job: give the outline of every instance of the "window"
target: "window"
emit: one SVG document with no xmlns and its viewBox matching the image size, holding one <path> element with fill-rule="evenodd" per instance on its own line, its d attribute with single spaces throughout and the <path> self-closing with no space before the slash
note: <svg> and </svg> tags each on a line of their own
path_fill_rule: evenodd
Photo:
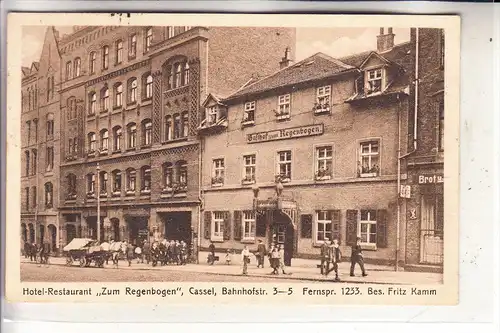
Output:
<svg viewBox="0 0 500 333">
<path fill-rule="evenodd" d="M 89 96 L 89 110 L 88 114 L 91 115 L 95 115 L 97 104 L 97 97 L 95 92 L 91 92 Z"/>
<path fill-rule="evenodd" d="M 134 34 L 129 37 L 129 58 L 133 59 L 134 58 L 136 57 L 137 49 L 137 38 L 136 34 Z"/>
<path fill-rule="evenodd" d="M 375 210 L 361 210 L 361 218 L 359 224 L 358 231 L 358 235 L 361 239 L 361 243 L 365 244 L 376 245 L 377 243 L 377 218 Z"/>
<path fill-rule="evenodd" d="M 317 99 L 316 103 L 314 107 L 314 112 L 317 113 L 330 112 L 331 94 L 331 86 L 325 86 L 317 88 Z"/>
<path fill-rule="evenodd" d="M 181 189 L 185 189 L 187 186 L 188 175 L 187 172 L 187 162 L 185 161 L 179 161 L 178 163 L 177 161 L 178 176 L 178 180 L 177 180 L 179 188 Z"/>
<path fill-rule="evenodd" d="M 53 170 L 54 164 L 54 147 L 47 147 L 46 150 L 46 171 L 48 172 Z"/>
<path fill-rule="evenodd" d="M 34 120 L 33 118 L 34 129 L 35 139 L 35 143 L 39 142 L 38 141 L 38 120 L 36 117 Z"/>
<path fill-rule="evenodd" d="M 121 83 L 117 83 L 114 88 L 115 100 L 115 107 L 121 107 L 123 104 L 123 87 Z"/>
<path fill-rule="evenodd" d="M 210 125 L 217 123 L 218 113 L 218 107 L 219 106 L 215 105 L 207 108 L 207 123 Z"/>
<path fill-rule="evenodd" d="M 54 124 L 53 115 L 52 113 L 47 115 L 47 119 L 48 119 L 46 124 L 47 128 L 46 130 L 47 134 L 48 137 L 52 137 L 54 134 Z"/>
<path fill-rule="evenodd" d="M 213 162 L 213 171 L 212 186 L 222 186 L 224 182 L 224 176 L 225 170 L 224 161 L 223 157 L 218 159 L 214 159 Z"/>
<path fill-rule="evenodd" d="M 120 41 L 117 41 L 115 46 L 116 48 L 116 54 L 115 56 L 116 60 L 115 64 L 119 64 L 122 63 L 123 59 L 123 41 L 119 40 Z"/>
<path fill-rule="evenodd" d="M 67 101 L 67 118 L 68 120 L 75 119 L 76 117 L 76 100 L 74 97 L 70 97 Z"/>
<path fill-rule="evenodd" d="M 127 172 L 127 185 L 126 189 L 128 193 L 135 192 L 136 186 L 136 171 L 133 169 L 128 169 Z"/>
<path fill-rule="evenodd" d="M 245 103 L 244 108 L 244 113 L 243 122 L 246 123 L 253 123 L 255 120 L 255 116 L 256 102 L 254 101 L 250 102 Z"/>
<path fill-rule="evenodd" d="M 169 90 L 178 88 L 189 84 L 190 77 L 189 73 L 190 69 L 186 59 L 183 61 L 174 63 L 173 65 L 169 65 L 166 70 L 167 74 L 167 89 Z"/>
<path fill-rule="evenodd" d="M 100 173 L 99 184 L 100 190 L 99 188 L 100 194 L 101 195 L 107 195 L 108 176 L 108 173 L 104 171 L 101 171 Z"/>
<path fill-rule="evenodd" d="M 32 188 L 32 200 L 31 205 L 34 207 L 32 208 L 36 208 L 38 203 L 37 196 L 37 188 L 38 187 L 34 186 Z"/>
<path fill-rule="evenodd" d="M 164 189 L 167 189 L 172 188 L 173 178 L 173 167 L 172 163 L 166 162 L 168 163 L 164 163 L 162 167 L 163 175 L 163 183 Z"/>
<path fill-rule="evenodd" d="M 122 131 L 121 127 L 119 126 L 115 126 L 113 129 L 113 149 L 114 151 L 118 151 L 121 149 Z"/>
<path fill-rule="evenodd" d="M 247 155 L 243 156 L 244 170 L 243 169 L 244 174 L 243 183 L 246 184 L 253 183 L 255 182 L 256 166 L 256 155 L 254 154 L 250 154 L 252 155 Z"/>
<path fill-rule="evenodd" d="M 444 101 L 440 101 L 439 104 L 439 127 L 438 131 L 439 149 L 440 151 L 444 151 L 444 143 L 445 139 L 444 132 L 444 124 L 445 126 L 444 119 Z"/>
<path fill-rule="evenodd" d="M 97 55 L 96 52 L 91 52 L 89 56 L 89 70 L 90 74 L 94 74 L 95 73 L 96 65 L 96 59 Z"/>
<path fill-rule="evenodd" d="M 91 153 L 95 152 L 96 148 L 96 134 L 93 132 L 92 132 L 88 134 L 88 149 L 89 153 Z"/>
<path fill-rule="evenodd" d="M 37 151 L 38 150 L 34 149 L 32 151 L 32 175 L 36 175 L 37 171 Z"/>
<path fill-rule="evenodd" d="M 142 144 L 145 146 L 151 145 L 152 143 L 152 124 L 151 120 L 144 120 L 142 124 L 142 130 L 143 134 L 142 138 L 143 140 Z"/>
<path fill-rule="evenodd" d="M 109 109 L 109 89 L 106 87 L 101 90 L 101 112 L 107 112 Z"/>
<path fill-rule="evenodd" d="M 87 193 L 92 195 L 93 194 L 95 193 L 95 175 L 92 173 L 91 173 L 87 175 Z"/>
<path fill-rule="evenodd" d="M 361 142 L 360 147 L 360 164 L 359 177 L 375 177 L 379 175 L 379 142 L 374 140 L 374 141 Z"/>
<path fill-rule="evenodd" d="M 128 81 L 128 101 L 129 103 L 133 103 L 137 102 L 137 79 L 135 78 L 133 78 Z"/>
<path fill-rule="evenodd" d="M 71 61 L 67 61 L 69 62 L 66 62 L 66 69 L 65 76 L 66 80 L 70 80 L 72 77 L 72 65 Z"/>
<path fill-rule="evenodd" d="M 108 69 L 109 65 L 109 46 L 103 46 L 102 51 L 102 68 L 103 70 Z"/>
<path fill-rule="evenodd" d="M 73 70 L 74 76 L 75 78 L 80 76 L 81 74 L 81 59 L 79 58 L 75 58 L 74 63 L 74 72 Z"/>
<path fill-rule="evenodd" d="M 290 117 L 290 94 L 286 94 L 278 97 L 278 110 L 276 115 L 279 121 L 280 120 L 285 119 L 289 119 Z"/>
<path fill-rule="evenodd" d="M 244 211 L 243 214 L 243 224 L 242 222 L 243 228 L 243 239 L 254 239 L 255 237 L 255 224 L 256 226 L 255 220 L 256 222 L 255 216 L 255 212 L 253 211 Z"/>
<path fill-rule="evenodd" d="M 182 137 L 187 137 L 189 133 L 189 119 L 188 112 L 183 112 L 182 115 Z"/>
<path fill-rule="evenodd" d="M 29 151 L 25 151 L 25 176 L 28 176 L 30 173 L 30 153 Z"/>
<path fill-rule="evenodd" d="M 182 64 L 180 63 L 176 63 L 174 67 L 175 67 L 174 79 L 174 83 L 175 87 L 181 87 L 182 85 Z"/>
<path fill-rule="evenodd" d="M 49 102 L 50 98 L 53 97 L 53 88 L 52 84 L 53 82 L 52 77 L 47 77 L 47 86 L 46 101 Z"/>
<path fill-rule="evenodd" d="M 100 148 L 102 152 L 107 152 L 108 148 L 108 136 L 109 136 L 107 128 L 100 131 Z"/>
<path fill-rule="evenodd" d="M 278 153 L 278 167 L 277 174 L 280 179 L 282 182 L 286 182 L 291 180 L 292 162 L 292 152 L 290 151 L 281 151 L 279 152 Z"/>
<path fill-rule="evenodd" d="M 136 123 L 132 123 L 127 126 L 128 145 L 128 149 L 132 149 L 136 147 L 137 133 Z"/>
<path fill-rule="evenodd" d="M 27 144 L 30 145 L 31 137 L 31 122 L 29 119 L 27 122 L 26 120 L 27 134 Z"/>
<path fill-rule="evenodd" d="M 74 154 L 77 154 L 78 150 L 78 143 L 79 141 L 77 137 L 76 136 L 73 140 L 73 148 L 74 146 L 73 150 Z"/>
<path fill-rule="evenodd" d="M 53 188 L 52 183 L 48 182 L 49 183 L 45 183 L 45 205 L 47 208 L 51 208 L 53 205 Z"/>
<path fill-rule="evenodd" d="M 76 181 L 77 181 L 76 176 L 75 174 L 69 174 L 67 177 L 67 186 L 68 184 L 67 192 L 68 198 L 72 198 L 76 197 L 76 190 L 77 186 Z"/>
<path fill-rule="evenodd" d="M 30 207 L 29 202 L 30 204 L 29 192 L 30 194 L 29 187 L 25 187 L 24 192 L 25 190 L 25 210 L 29 210 Z"/>
<path fill-rule="evenodd" d="M 165 119 L 165 141 L 172 140 L 172 134 L 173 130 L 172 121 L 172 117 L 170 116 L 166 116 Z"/>
<path fill-rule="evenodd" d="M 152 98 L 153 90 L 153 79 L 151 75 L 149 73 L 145 78 L 145 97 L 143 98 L 147 99 Z"/>
<path fill-rule="evenodd" d="M 213 212 L 212 225 L 212 239 L 215 240 L 223 240 L 224 219 L 224 213 L 222 212 Z"/>
<path fill-rule="evenodd" d="M 180 138 L 182 129 L 181 118 L 179 114 L 175 114 L 174 117 L 174 126 L 173 131 L 174 129 L 173 138 L 175 139 Z"/>
<path fill-rule="evenodd" d="M 371 94 L 379 92 L 382 90 L 382 69 L 376 69 L 372 70 L 369 70 L 367 74 L 367 94 Z"/>
<path fill-rule="evenodd" d="M 174 28 L 173 26 L 169 26 L 165 29 L 167 29 L 167 34 L 166 32 L 167 38 L 167 39 L 172 38 L 175 36 Z"/>
<path fill-rule="evenodd" d="M 316 242 L 322 242 L 326 240 L 331 240 L 336 239 L 340 240 L 340 211 L 332 210 L 321 210 L 316 212 Z"/>
<path fill-rule="evenodd" d="M 333 150 L 332 146 L 324 146 L 316 148 L 316 180 L 324 180 L 331 179 L 332 175 L 333 165 Z"/>
<path fill-rule="evenodd" d="M 120 170 L 115 170 L 112 172 L 113 182 L 113 193 L 118 195 L 121 193 L 122 179 L 122 175 Z"/>
<path fill-rule="evenodd" d="M 32 108 L 32 91 L 28 89 L 28 110 L 31 110 Z"/>
<path fill-rule="evenodd" d="M 148 28 L 146 31 L 145 48 L 145 52 L 147 52 L 151 49 L 153 37 L 153 32 L 152 28 Z"/>
<path fill-rule="evenodd" d="M 149 192 L 151 189 L 151 170 L 150 166 L 145 166 L 141 168 L 141 176 L 142 182 L 141 191 L 145 192 Z"/>
<path fill-rule="evenodd" d="M 185 62 L 184 65 L 183 72 L 182 85 L 187 85 L 189 84 L 189 80 L 190 76 L 189 77 L 190 71 L 188 62 Z"/>
</svg>

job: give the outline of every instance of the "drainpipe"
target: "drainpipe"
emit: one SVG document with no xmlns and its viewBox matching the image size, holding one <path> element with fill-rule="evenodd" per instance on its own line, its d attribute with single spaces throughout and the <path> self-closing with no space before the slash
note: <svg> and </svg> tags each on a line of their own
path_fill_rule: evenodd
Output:
<svg viewBox="0 0 500 333">
<path fill-rule="evenodd" d="M 200 203 L 198 206 L 197 234 L 198 234 L 197 240 L 196 259 L 196 263 L 199 264 L 199 253 L 201 245 L 201 226 L 202 220 L 201 216 L 202 214 L 201 205 L 203 204 L 202 197 L 203 197 L 202 188 L 203 161 L 202 157 L 204 144 L 204 138 L 200 137 L 199 145 L 198 164 L 199 162 L 198 170 L 199 194 L 198 198 Z"/>
<path fill-rule="evenodd" d="M 396 254 L 395 271 L 399 271 L 400 251 L 400 233 L 401 211 L 401 204 L 400 200 L 401 194 L 401 113 L 400 115 L 402 109 L 401 104 L 400 96 L 398 94 L 397 96 L 399 103 L 399 108 L 397 112 L 398 124 L 398 148 L 397 152 L 398 156 L 397 163 L 397 213 L 396 236 Z"/>
</svg>

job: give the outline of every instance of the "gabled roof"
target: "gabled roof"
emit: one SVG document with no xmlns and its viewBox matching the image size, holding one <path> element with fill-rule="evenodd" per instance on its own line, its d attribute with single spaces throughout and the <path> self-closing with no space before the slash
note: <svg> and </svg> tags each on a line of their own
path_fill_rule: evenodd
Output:
<svg viewBox="0 0 500 333">
<path fill-rule="evenodd" d="M 323 53 L 317 53 L 295 64 L 289 66 L 256 82 L 248 84 L 238 91 L 227 98 L 227 101 L 244 95 L 258 93 L 275 89 L 281 87 L 293 85 L 304 82 L 326 78 L 351 70 L 355 69 L 354 67 Z"/>
<path fill-rule="evenodd" d="M 388 51 L 382 53 L 378 53 L 374 51 L 368 51 L 344 57 L 338 59 L 339 60 L 354 67 L 358 68 L 362 67 L 362 66 L 373 53 L 386 60 L 397 64 L 401 66 L 406 70 L 409 70 L 413 60 L 412 44 L 409 41 L 404 43 L 396 44 L 393 48 Z"/>
<path fill-rule="evenodd" d="M 38 62 L 33 62 L 31 66 L 31 70 L 32 72 L 40 70 L 39 69 L 40 63 Z"/>
<path fill-rule="evenodd" d="M 22 66 L 22 74 L 25 75 L 29 75 L 30 73 L 30 68 L 28 67 Z"/>
<path fill-rule="evenodd" d="M 221 101 L 223 98 L 212 93 L 208 93 L 210 94 L 207 96 L 202 104 L 203 107 L 207 107 L 206 106 L 210 100 L 214 100 L 216 103 L 221 104 L 223 103 Z"/>
<path fill-rule="evenodd" d="M 363 62 L 359 67 L 362 68 L 364 67 L 366 63 L 371 59 L 369 58 L 375 57 L 382 61 L 383 63 L 387 64 L 391 64 L 392 62 L 382 56 L 378 53 L 372 50 Z"/>
</svg>

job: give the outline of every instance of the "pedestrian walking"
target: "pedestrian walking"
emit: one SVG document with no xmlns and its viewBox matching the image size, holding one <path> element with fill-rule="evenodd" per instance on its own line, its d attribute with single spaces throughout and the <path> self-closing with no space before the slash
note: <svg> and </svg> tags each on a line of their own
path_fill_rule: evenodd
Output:
<svg viewBox="0 0 500 333">
<path fill-rule="evenodd" d="M 213 242 L 211 242 L 211 244 L 209 246 L 209 250 L 208 263 L 211 265 L 213 265 L 215 261 L 215 246 Z"/>
<path fill-rule="evenodd" d="M 143 264 L 142 254 L 142 250 L 140 246 L 136 246 L 134 252 L 137 259 L 137 264 L 141 263 L 141 259 Z"/>
<path fill-rule="evenodd" d="M 279 260 L 279 254 L 278 249 L 277 247 L 273 247 L 271 252 L 270 253 L 270 264 L 273 269 L 272 273 L 271 274 L 277 275 L 279 274 L 278 270 L 280 265 Z"/>
<path fill-rule="evenodd" d="M 30 261 L 34 261 L 36 262 L 37 247 L 36 243 L 32 243 L 30 247 Z"/>
<path fill-rule="evenodd" d="M 261 239 L 258 240 L 257 255 L 257 268 L 264 268 L 264 259 L 266 255 L 266 248 Z"/>
<path fill-rule="evenodd" d="M 358 237 L 356 243 L 356 245 L 352 246 L 351 258 L 350 275 L 350 276 L 354 276 L 355 265 L 358 263 L 361 269 L 363 277 L 367 276 L 364 265 L 364 262 L 362 252 L 361 243 L 361 239 L 362 238 Z"/>
<path fill-rule="evenodd" d="M 101 245 L 101 249 L 105 254 L 106 252 L 105 257 L 104 255 L 106 265 L 108 265 L 109 259 L 110 243 L 103 241 Z"/>
<path fill-rule="evenodd" d="M 134 246 L 131 244 L 127 244 L 129 243 L 125 242 L 126 246 L 126 257 L 128 262 L 128 266 L 130 267 L 132 262 L 134 258 Z"/>
<path fill-rule="evenodd" d="M 329 240 L 327 239 L 326 238 L 320 248 L 320 270 L 321 274 L 327 276 L 329 271 L 329 262 L 330 264 L 329 255 L 330 248 L 329 245 Z"/>
<path fill-rule="evenodd" d="M 247 246 L 245 245 L 243 250 L 242 251 L 242 255 L 243 269 L 242 273 L 243 275 L 247 275 L 248 273 L 248 265 L 250 262 L 250 251 L 249 251 Z"/>
<path fill-rule="evenodd" d="M 226 265 L 231 265 L 232 259 L 232 254 L 230 249 L 227 249 L 226 253 L 225 258 Z"/>
<path fill-rule="evenodd" d="M 151 248 L 150 243 L 146 240 L 144 241 L 143 250 L 143 261 L 144 259 L 146 260 L 146 264 L 149 265 L 150 260 L 151 262 L 150 256 L 151 258 Z"/>
<path fill-rule="evenodd" d="M 284 257 L 284 246 L 280 244 L 278 247 L 279 257 L 279 269 L 283 272 L 281 273 L 286 274 L 285 270 Z"/>
<path fill-rule="evenodd" d="M 340 246 L 338 240 L 339 239 L 335 239 L 334 238 L 333 243 L 330 247 L 330 251 L 329 251 L 332 264 L 332 269 L 335 273 L 335 281 L 340 281 L 340 279 L 338 273 L 338 264 L 340 263 L 342 255 L 341 254 Z"/>
</svg>

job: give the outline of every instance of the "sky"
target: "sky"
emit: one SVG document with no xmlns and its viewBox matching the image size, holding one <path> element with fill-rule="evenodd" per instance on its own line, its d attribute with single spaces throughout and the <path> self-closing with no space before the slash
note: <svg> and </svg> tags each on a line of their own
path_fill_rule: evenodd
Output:
<svg viewBox="0 0 500 333">
<path fill-rule="evenodd" d="M 379 27 L 372 28 L 297 28 L 296 33 L 296 52 L 295 61 L 299 61 L 309 56 L 318 52 L 322 52 L 336 58 L 365 51 L 376 49 L 376 37 L 379 33 Z M 23 28 L 22 55 L 22 65 L 29 68 L 33 61 L 39 61 L 46 28 L 38 26 L 28 26 Z M 395 39 L 395 43 L 401 43 L 409 40 L 410 36 L 410 29 L 398 28 L 394 28 Z M 72 27 L 56 27 L 61 36 L 72 31 Z"/>
</svg>

